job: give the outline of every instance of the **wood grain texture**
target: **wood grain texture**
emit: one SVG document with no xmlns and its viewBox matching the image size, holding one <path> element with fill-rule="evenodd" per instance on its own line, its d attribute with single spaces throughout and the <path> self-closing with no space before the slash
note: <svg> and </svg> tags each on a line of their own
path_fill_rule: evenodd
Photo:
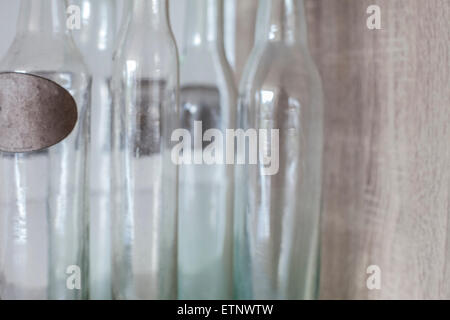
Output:
<svg viewBox="0 0 450 320">
<path fill-rule="evenodd" d="M 325 95 L 325 126 L 326 130 L 324 176 L 324 206 L 321 290 L 321 297 L 325 299 L 450 299 L 450 57 L 450 0 L 306 0 L 311 49 L 323 79 Z M 237 61 L 244 61 L 248 53 L 247 44 L 253 42 L 252 31 L 238 26 Z M 382 290 L 369 291 L 366 286 L 366 268 L 371 265 L 379 265 L 382 271 Z M 382 12 L 382 30 L 370 30 L 366 27 L 367 7 L 373 4 L 380 5 Z M 238 16 L 248 22 L 256 12 L 257 0 L 245 0 L 245 6 Z"/>
</svg>

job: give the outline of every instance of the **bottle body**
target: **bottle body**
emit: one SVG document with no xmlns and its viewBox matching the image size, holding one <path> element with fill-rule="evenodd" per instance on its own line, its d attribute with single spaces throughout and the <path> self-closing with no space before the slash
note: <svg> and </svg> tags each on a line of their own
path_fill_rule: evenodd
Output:
<svg viewBox="0 0 450 320">
<path fill-rule="evenodd" d="M 88 278 L 87 263 L 88 237 L 88 220 L 87 183 L 90 109 L 89 104 L 91 80 L 88 71 L 70 35 L 61 27 L 65 17 L 65 1 L 53 0 L 49 2 L 24 0 L 22 2 L 17 36 L 1 65 L 1 70 L 31 73 L 54 81 L 69 91 L 76 101 L 78 109 L 78 120 L 74 129 L 68 137 L 54 146 L 40 151 L 24 153 L 0 153 L 0 202 L 3 225 L 0 232 L 3 249 L 0 266 L 0 299 L 80 299 L 87 298 Z M 76 269 L 81 279 L 81 289 L 73 288 L 68 285 L 67 278 Z M 41 24 L 42 29 L 37 27 L 40 19 L 53 21 L 53 25 Z"/>
<path fill-rule="evenodd" d="M 233 171 L 231 166 L 227 166 L 225 161 L 209 163 L 189 161 L 191 163 L 182 163 L 180 167 L 179 258 L 178 265 L 179 299 L 230 299 L 232 295 L 232 249 Z M 194 136 L 199 135 L 201 141 L 208 130 L 219 130 L 225 138 L 225 130 L 234 128 L 235 116 L 236 92 L 231 69 L 226 59 L 223 44 L 223 1 L 204 1 L 194 0 L 187 12 L 186 40 L 181 57 L 181 76 L 180 87 L 181 109 L 181 127 L 189 132 L 194 142 Z M 203 159 L 203 152 L 211 146 L 211 142 L 205 142 L 201 144 L 185 146 L 190 149 L 191 159 Z"/>
<path fill-rule="evenodd" d="M 241 83 L 238 112 L 238 127 L 245 129 L 267 130 L 268 135 L 260 136 L 258 155 L 278 160 L 269 172 L 264 174 L 266 165 L 261 161 L 256 165 L 238 165 L 236 170 L 235 215 L 235 275 L 236 297 L 240 299 L 314 299 L 317 295 L 319 270 L 319 237 L 321 202 L 321 180 L 323 120 L 321 80 L 306 46 L 306 42 L 289 40 L 292 35 L 299 31 L 293 30 L 291 35 L 288 26 L 294 19 L 280 15 L 277 6 L 286 14 L 289 8 L 298 8 L 295 20 L 302 16 L 303 2 L 296 0 L 269 1 L 262 3 L 259 14 L 259 28 L 265 30 L 284 30 L 285 34 L 276 34 L 265 38 L 266 32 L 262 32 L 261 38 L 257 40 Z M 279 139 L 272 139 L 275 132 L 279 134 Z M 270 28 L 271 24 L 280 28 Z"/>
<path fill-rule="evenodd" d="M 114 94 L 113 125 L 113 194 L 115 199 L 112 225 L 113 229 L 113 297 L 117 299 L 176 299 L 176 256 L 177 248 L 176 237 L 178 201 L 178 169 L 171 159 L 171 133 L 178 125 L 178 58 L 177 49 L 167 16 L 167 2 L 158 0 L 135 0 L 132 5 L 130 19 L 126 24 L 122 45 L 115 57 L 113 82 Z"/>
<path fill-rule="evenodd" d="M 85 58 L 92 75 L 91 118 L 91 146 L 90 161 L 91 165 L 90 174 L 90 251 L 89 258 L 90 298 L 95 300 L 111 298 L 111 187 L 111 135 L 112 101 L 111 81 L 112 77 L 112 60 L 115 43 L 117 11 L 117 2 L 109 0 L 73 0 L 72 3 L 78 5 L 81 10 L 81 28 L 73 31 L 75 42 Z"/>
</svg>

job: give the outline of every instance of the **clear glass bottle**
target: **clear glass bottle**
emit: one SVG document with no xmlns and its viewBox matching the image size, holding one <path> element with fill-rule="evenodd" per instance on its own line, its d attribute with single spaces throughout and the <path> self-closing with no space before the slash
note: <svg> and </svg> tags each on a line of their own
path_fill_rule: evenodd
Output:
<svg viewBox="0 0 450 320">
<path fill-rule="evenodd" d="M 232 299 L 232 259 L 233 169 L 224 162 L 211 164 L 191 162 L 180 166 L 179 222 L 178 291 L 180 299 Z M 225 130 L 234 127 L 237 95 L 232 72 L 225 55 L 223 31 L 223 0 L 191 0 L 186 13 L 185 42 L 181 55 L 180 74 L 181 127 L 189 131 L 193 141 L 196 134 L 201 136 L 211 129 L 218 129 L 225 138 Z M 204 142 L 196 145 L 192 142 L 190 153 L 193 159 L 203 159 L 203 153 L 211 143 Z M 201 123 L 202 129 L 196 133 L 195 122 Z"/>
<path fill-rule="evenodd" d="M 113 118 L 113 191 L 115 201 L 113 215 L 113 297 L 117 299 L 173 299 L 177 298 L 176 287 L 177 223 L 178 205 L 178 168 L 171 158 L 171 134 L 179 126 L 178 97 L 178 53 L 168 16 L 168 0 L 133 0 L 129 20 L 127 18 L 121 28 L 126 28 L 119 51 L 115 56 L 113 82 L 114 101 Z"/>
<path fill-rule="evenodd" d="M 236 297 L 240 299 L 312 299 L 317 297 L 319 269 L 319 231 L 321 204 L 321 180 L 323 121 L 322 90 L 320 77 L 308 50 L 304 5 L 303 0 L 260 0 L 255 46 L 246 66 L 240 89 L 238 112 L 238 126 L 244 129 L 269 130 L 278 130 L 279 140 L 274 139 L 276 131 L 267 131 L 268 135 L 260 137 L 258 153 L 259 158 L 258 165 L 238 165 L 236 171 L 235 232 L 235 279 Z M 272 156 L 272 164 L 261 160 L 263 155 Z"/>
<path fill-rule="evenodd" d="M 111 183 L 111 131 L 112 97 L 111 87 L 112 69 L 112 60 L 114 48 L 116 42 L 117 16 L 117 0 L 72 0 L 71 3 L 79 6 L 81 15 L 81 28 L 73 30 L 75 41 L 83 55 L 92 74 L 91 123 L 91 132 L 90 209 L 90 250 L 89 261 L 90 289 L 89 294 L 91 299 L 111 299 L 111 293 L 111 205 L 112 201 L 110 189 Z"/>
<path fill-rule="evenodd" d="M 3 250 L 0 265 L 0 299 L 87 299 L 88 287 L 87 255 L 88 251 L 88 221 L 87 180 L 90 112 L 89 101 L 91 80 L 86 66 L 66 26 L 66 2 L 62 0 L 22 0 L 21 4 L 16 37 L 6 56 L 1 63 L 0 70 L 34 74 L 53 80 L 69 91 L 76 101 L 78 109 L 78 121 L 75 128 L 68 137 L 56 145 L 41 151 L 25 153 L 0 153 L 0 215 L 4 220 L 3 230 L 0 231 Z M 75 265 L 81 272 L 81 289 L 68 289 L 67 283 L 70 271 Z"/>
</svg>

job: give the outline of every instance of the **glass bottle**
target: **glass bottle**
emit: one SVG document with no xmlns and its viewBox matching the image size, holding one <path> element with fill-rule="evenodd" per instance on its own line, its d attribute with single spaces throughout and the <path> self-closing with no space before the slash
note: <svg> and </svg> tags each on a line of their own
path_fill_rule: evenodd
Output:
<svg viewBox="0 0 450 320">
<path fill-rule="evenodd" d="M 125 20 L 121 28 L 126 28 L 119 52 L 115 55 L 113 81 L 114 102 L 113 117 L 113 192 L 116 201 L 113 213 L 113 299 L 176 299 L 176 275 L 178 192 L 178 168 L 171 158 L 171 134 L 179 126 L 178 97 L 178 53 L 168 16 L 168 0 L 132 0 L 130 19 Z"/>
<path fill-rule="evenodd" d="M 222 162 L 207 163 L 192 161 L 194 159 L 203 159 L 203 151 L 207 152 L 212 141 L 194 144 L 194 138 L 203 139 L 203 135 L 209 130 L 219 130 L 225 138 L 225 130 L 234 127 L 237 95 L 232 72 L 225 55 L 223 31 L 223 0 L 190 0 L 186 15 L 185 41 L 181 56 L 180 75 L 181 127 L 189 131 L 192 143 L 190 149 L 191 161 L 180 166 L 179 223 L 178 289 L 180 299 L 230 299 L 232 295 L 232 254 L 233 172 L 232 167 L 226 165 L 222 154 Z M 196 123 L 203 128 L 196 129 Z"/>
<path fill-rule="evenodd" d="M 79 30 L 73 30 L 75 40 L 87 63 L 92 75 L 91 119 L 92 117 L 91 132 L 90 207 L 90 253 L 89 257 L 90 299 L 111 299 L 111 223 L 110 219 L 112 202 L 110 189 L 111 183 L 111 125 L 112 103 L 111 81 L 112 75 L 112 58 L 116 40 L 117 16 L 117 0 L 72 0 L 71 3 L 79 6 L 81 15 L 81 25 Z"/>
<path fill-rule="evenodd" d="M 0 70 L 35 74 L 54 81 L 69 91 L 75 99 L 78 109 L 78 120 L 75 128 L 67 138 L 52 147 L 40 151 L 24 153 L 0 153 L 0 214 L 4 219 L 4 229 L 0 231 L 0 242 L 4 242 L 0 266 L 0 299 L 87 299 L 88 285 L 87 255 L 88 251 L 88 220 L 87 181 L 90 113 L 89 102 L 91 80 L 89 73 L 66 25 L 66 2 L 62 0 L 22 0 L 21 4 L 16 37 L 7 54 L 1 63 Z M 81 288 L 68 285 L 72 275 L 81 278 Z"/>
<path fill-rule="evenodd" d="M 319 269 L 319 229 L 321 205 L 321 178 L 323 121 L 322 90 L 320 77 L 308 50 L 304 5 L 303 0 L 261 0 L 259 10 L 255 45 L 245 69 L 240 89 L 238 112 L 238 126 L 246 130 L 257 129 L 259 141 L 259 149 L 245 149 L 248 157 L 254 151 L 258 157 L 257 165 L 237 165 L 236 174 L 235 229 L 235 286 L 237 299 L 312 299 L 317 297 Z"/>
</svg>

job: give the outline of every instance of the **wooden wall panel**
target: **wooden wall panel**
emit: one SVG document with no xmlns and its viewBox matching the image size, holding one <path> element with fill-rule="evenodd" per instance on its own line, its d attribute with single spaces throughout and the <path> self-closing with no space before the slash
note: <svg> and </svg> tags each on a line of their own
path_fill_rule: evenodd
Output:
<svg viewBox="0 0 450 320">
<path fill-rule="evenodd" d="M 327 299 L 450 299 L 450 65 L 450 0 L 306 0 L 311 48 L 323 79 L 325 94 L 325 124 L 326 130 L 324 176 L 324 209 L 321 290 L 321 297 Z M 257 0 L 244 0 L 238 15 L 246 23 L 238 23 L 237 61 L 244 61 L 253 38 L 253 30 L 241 26 L 253 21 Z M 382 271 L 382 290 L 369 291 L 366 286 L 366 268 L 370 265 L 379 265 Z M 382 12 L 382 30 L 370 30 L 366 27 L 367 7 L 373 4 L 380 5 Z"/>
</svg>

